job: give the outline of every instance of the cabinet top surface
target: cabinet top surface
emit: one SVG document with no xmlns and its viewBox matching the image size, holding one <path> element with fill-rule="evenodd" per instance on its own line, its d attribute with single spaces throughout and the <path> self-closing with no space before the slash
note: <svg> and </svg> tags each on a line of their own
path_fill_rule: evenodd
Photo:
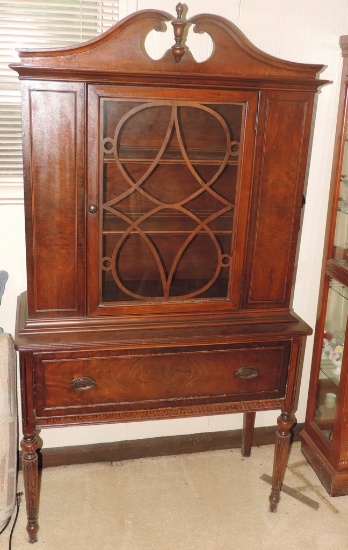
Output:
<svg viewBox="0 0 348 550">
<path fill-rule="evenodd" d="M 204 77 L 258 81 L 259 85 L 266 81 L 291 82 L 293 87 L 296 82 L 305 82 L 307 87 L 316 88 L 325 82 L 316 80 L 316 76 L 322 69 L 323 65 L 297 63 L 278 59 L 263 52 L 254 46 L 233 23 L 217 15 L 205 14 L 195 16 L 187 20 L 183 18 L 182 10 L 179 3 L 176 18 L 163 11 L 145 10 L 137 12 L 127 17 L 96 38 L 79 45 L 54 49 L 18 50 L 22 62 L 11 66 L 23 78 L 43 77 L 50 79 L 56 78 L 93 81 L 98 79 L 111 80 L 122 75 L 163 76 L 175 75 L 178 84 Z M 174 32 L 175 44 L 158 60 L 153 60 L 147 53 L 144 46 L 145 38 L 150 31 L 164 32 L 169 21 L 167 32 Z M 186 43 L 185 34 L 191 25 L 195 33 L 208 33 L 213 40 L 213 50 L 209 58 L 202 62 L 196 62 L 189 50 L 190 44 Z"/>
</svg>

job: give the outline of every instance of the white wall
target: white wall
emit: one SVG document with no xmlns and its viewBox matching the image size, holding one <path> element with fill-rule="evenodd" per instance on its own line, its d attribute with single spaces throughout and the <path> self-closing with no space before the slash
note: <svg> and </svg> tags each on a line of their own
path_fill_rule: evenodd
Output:
<svg viewBox="0 0 348 550">
<path fill-rule="evenodd" d="M 234 22 L 255 45 L 269 54 L 292 61 L 324 64 L 326 68 L 321 76 L 332 81 L 330 85 L 324 87 L 318 96 L 317 113 L 313 137 L 311 161 L 308 177 L 307 201 L 305 211 L 293 304 L 296 312 L 313 327 L 315 320 L 330 176 L 341 70 L 341 58 L 338 37 L 348 33 L 348 5 L 346 0 L 281 0 L 206 0 L 188 0 L 189 9 L 188 18 L 198 13 L 208 12 L 224 16 Z M 189 419 L 152 421 L 135 423 L 43 430 L 40 434 L 46 447 L 73 445 L 220 430 L 241 428 L 241 414 Z M 25 268 L 23 207 L 14 192 L 12 200 L 0 201 L 0 269 L 6 269 L 10 276 L 0 310 L 0 325 L 7 331 L 13 333 L 17 295 L 25 289 Z M 313 337 L 307 343 L 297 418 L 299 422 L 304 421 L 307 397 Z M 177 0 L 138 0 L 138 9 L 161 9 L 174 14 Z M 258 426 L 276 425 L 277 412 L 258 413 L 256 422 Z M 120 0 L 124 10 L 135 5 L 135 0 Z M 163 40 L 162 36 L 153 43 L 153 50 L 162 46 Z M 173 43 L 171 33 L 168 45 Z M 209 48 L 207 40 L 203 48 Z"/>
</svg>

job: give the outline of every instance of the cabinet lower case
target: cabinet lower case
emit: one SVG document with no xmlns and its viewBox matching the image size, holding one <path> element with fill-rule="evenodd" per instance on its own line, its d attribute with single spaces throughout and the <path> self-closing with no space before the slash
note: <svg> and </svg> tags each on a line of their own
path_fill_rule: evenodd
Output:
<svg viewBox="0 0 348 550">
<path fill-rule="evenodd" d="M 250 456 L 256 411 L 280 409 L 276 438 L 272 488 L 270 496 L 270 511 L 276 511 L 286 467 L 291 428 L 295 421 L 294 413 L 300 376 L 301 352 L 304 336 L 310 332 L 309 326 L 299 320 L 269 324 L 259 324 L 172 328 L 169 335 L 164 328 L 123 331 L 112 330 L 99 332 L 95 329 L 77 333 L 71 330 L 61 334 L 22 335 L 16 340 L 20 358 L 23 417 L 23 470 L 27 507 L 29 541 L 35 542 L 38 530 L 38 466 L 36 430 L 43 427 L 154 419 L 244 412 L 242 456 Z"/>
<path fill-rule="evenodd" d="M 301 433 L 301 448 L 302 452 L 316 473 L 321 482 L 331 497 L 348 495 L 348 460 L 338 462 L 340 467 L 336 468 L 329 457 L 330 451 L 328 445 L 321 441 L 322 437 L 317 431 L 315 425 L 306 427 Z M 333 428 L 333 422 L 330 427 Z M 348 450 L 346 447 L 346 454 Z"/>
</svg>

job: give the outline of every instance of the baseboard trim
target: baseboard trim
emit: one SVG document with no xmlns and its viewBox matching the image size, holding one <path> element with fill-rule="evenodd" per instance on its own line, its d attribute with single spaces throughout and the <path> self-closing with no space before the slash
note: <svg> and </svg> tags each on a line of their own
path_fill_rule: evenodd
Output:
<svg viewBox="0 0 348 550">
<path fill-rule="evenodd" d="M 52 467 L 99 462 L 109 462 L 152 457 L 175 455 L 235 448 L 241 447 L 242 437 L 242 430 L 237 430 L 162 437 L 106 443 L 42 449 L 38 451 L 40 468 Z M 253 446 L 273 444 L 275 439 L 276 426 L 254 428 Z M 297 424 L 293 430 L 293 441 L 300 441 L 299 435 L 303 428 L 304 424 Z M 21 469 L 21 459 L 19 465 Z"/>
</svg>

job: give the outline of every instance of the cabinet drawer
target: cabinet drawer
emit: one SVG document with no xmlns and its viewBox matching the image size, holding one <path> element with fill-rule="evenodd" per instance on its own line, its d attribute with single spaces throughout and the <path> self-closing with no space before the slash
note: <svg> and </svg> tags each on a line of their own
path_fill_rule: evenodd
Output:
<svg viewBox="0 0 348 550">
<path fill-rule="evenodd" d="M 280 398 L 285 395 L 290 349 L 290 342 L 279 342 L 250 347 L 178 352 L 135 353 L 123 355 L 107 352 L 98 355 L 70 353 L 43 354 L 36 358 L 35 369 L 36 411 L 38 416 L 61 414 L 65 408 L 72 414 L 71 409 L 106 410 L 130 410 L 177 406 L 193 404 Z"/>
</svg>

